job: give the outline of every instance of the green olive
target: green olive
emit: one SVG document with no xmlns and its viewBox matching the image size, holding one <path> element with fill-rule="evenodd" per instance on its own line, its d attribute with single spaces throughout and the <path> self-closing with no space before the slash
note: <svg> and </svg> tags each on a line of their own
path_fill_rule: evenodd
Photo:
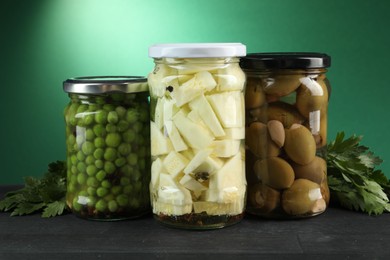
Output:
<svg viewBox="0 0 390 260">
<path fill-rule="evenodd" d="M 316 202 L 319 200 L 323 200 L 319 184 L 313 182 L 306 179 L 296 179 L 290 188 L 289 188 L 282 193 L 282 208 L 287 214 L 296 216 L 308 214 L 312 212 L 314 207 L 318 207 L 321 202 Z"/>
<path fill-rule="evenodd" d="M 305 165 L 309 163 L 314 159 L 316 152 L 316 146 L 315 141 L 310 131 L 305 127 L 301 125 L 295 124 L 289 129 L 286 129 L 286 136 L 284 148 L 288 156 L 295 162 L 302 165 Z"/>
<path fill-rule="evenodd" d="M 251 152 L 259 158 L 263 159 L 269 157 L 277 156 L 280 154 L 280 150 L 277 144 L 272 140 L 270 135 L 268 131 L 267 125 L 259 122 L 253 122 L 250 126 L 246 128 L 246 144 L 249 148 Z"/>
<path fill-rule="evenodd" d="M 267 113 L 268 117 L 268 120 L 275 120 L 279 121 L 283 124 L 284 128 L 289 128 L 291 125 L 296 124 L 302 124 L 305 120 L 305 119 L 297 110 L 294 106 L 287 103 L 281 102 L 277 101 L 279 102 L 273 102 L 268 105 Z"/>
<path fill-rule="evenodd" d="M 278 157 L 270 157 L 270 158 L 259 160 L 255 163 L 254 167 L 254 171 L 257 175 L 262 183 L 267 185 L 275 189 L 280 190 L 285 189 L 290 187 L 294 181 L 295 176 L 293 169 L 290 164 L 286 161 Z"/>
<path fill-rule="evenodd" d="M 327 168 L 326 161 L 320 157 L 316 156 L 309 164 L 303 165 L 292 163 L 293 168 L 295 173 L 295 177 L 298 179 L 307 179 L 312 181 L 318 184 L 321 184 L 323 180 L 326 176 Z"/>
<path fill-rule="evenodd" d="M 326 85 L 324 81 L 317 81 L 308 77 L 303 82 L 307 84 L 302 84 L 302 86 L 298 88 L 296 98 L 296 106 L 298 110 L 305 118 L 309 119 L 310 113 L 314 111 L 321 110 L 328 102 L 328 93 Z"/>
<path fill-rule="evenodd" d="M 263 89 L 266 94 L 280 97 L 285 96 L 295 91 L 301 84 L 300 79 L 304 77 L 304 75 L 302 74 L 280 74 L 273 76 L 272 74 L 270 77 L 262 79 Z"/>
<path fill-rule="evenodd" d="M 248 79 L 245 92 L 245 105 L 248 110 L 249 107 L 249 109 L 263 106 L 265 103 L 265 94 L 262 89 L 262 88 L 258 83 L 258 79 L 248 78 Z"/>
<path fill-rule="evenodd" d="M 280 202 L 280 192 L 265 185 L 260 183 L 258 183 L 248 187 L 248 193 L 249 203 L 248 208 L 252 207 L 256 209 L 256 213 L 268 213 L 272 211 L 279 206 Z"/>
</svg>

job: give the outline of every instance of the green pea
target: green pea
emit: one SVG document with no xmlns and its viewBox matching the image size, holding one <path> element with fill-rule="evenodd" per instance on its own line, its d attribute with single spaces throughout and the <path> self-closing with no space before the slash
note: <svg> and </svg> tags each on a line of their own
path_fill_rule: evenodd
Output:
<svg viewBox="0 0 390 260">
<path fill-rule="evenodd" d="M 115 133 L 117 130 L 117 126 L 113 124 L 107 124 L 106 127 L 106 131 L 109 133 Z"/>
<path fill-rule="evenodd" d="M 97 211 L 103 212 L 105 211 L 107 207 L 107 203 L 103 200 L 101 199 L 96 203 L 95 207 Z"/>
<path fill-rule="evenodd" d="M 109 111 L 113 111 L 115 109 L 114 105 L 110 104 L 104 104 L 103 107 L 103 109 L 109 112 Z"/>
<path fill-rule="evenodd" d="M 120 168 L 120 172 L 124 175 L 127 176 L 131 175 L 133 168 L 127 164 L 125 165 Z"/>
<path fill-rule="evenodd" d="M 129 127 L 129 123 L 128 122 L 124 120 L 120 120 L 117 125 L 117 130 L 118 132 L 122 132 L 126 131 Z"/>
<path fill-rule="evenodd" d="M 103 196 L 107 195 L 108 191 L 107 189 L 103 187 L 98 187 L 100 188 L 97 188 L 96 192 L 97 196 L 101 197 L 105 197 Z"/>
<path fill-rule="evenodd" d="M 85 184 L 86 180 L 86 175 L 82 173 L 79 173 L 77 176 L 77 180 L 78 184 L 82 185 Z"/>
<path fill-rule="evenodd" d="M 89 112 L 93 112 L 97 111 L 100 107 L 98 104 L 89 104 L 88 110 Z"/>
<path fill-rule="evenodd" d="M 87 186 L 91 187 L 95 187 L 95 188 L 99 186 L 99 181 L 94 177 L 88 177 L 87 182 Z"/>
<path fill-rule="evenodd" d="M 135 182 L 139 181 L 141 178 L 141 173 L 138 169 L 134 169 L 133 172 L 132 176 L 131 174 L 131 179 Z"/>
<path fill-rule="evenodd" d="M 105 149 L 104 154 L 104 159 L 108 161 L 114 161 L 116 159 L 117 155 L 117 151 L 113 148 L 111 148 L 109 147 Z"/>
<path fill-rule="evenodd" d="M 123 193 L 126 194 L 132 194 L 133 192 L 133 186 L 130 184 L 126 186 L 123 188 Z"/>
<path fill-rule="evenodd" d="M 120 118 L 122 119 L 125 118 L 126 114 L 126 109 L 122 106 L 117 106 L 115 110 L 119 117 Z"/>
<path fill-rule="evenodd" d="M 116 111 L 110 111 L 108 114 L 107 121 L 112 124 L 116 124 L 118 122 L 119 118 L 119 117 Z"/>
<path fill-rule="evenodd" d="M 73 165 L 70 169 L 71 169 L 71 173 L 73 174 L 77 174 L 78 172 L 77 167 Z"/>
<path fill-rule="evenodd" d="M 111 193 L 115 195 L 121 194 L 119 193 L 122 191 L 122 187 L 120 186 L 113 186 L 111 189 Z"/>
<path fill-rule="evenodd" d="M 105 141 L 107 146 L 112 147 L 118 147 L 121 141 L 121 136 L 117 133 L 109 133 L 108 135 L 107 133 L 106 139 Z"/>
<path fill-rule="evenodd" d="M 85 104 L 80 104 L 76 112 L 79 113 L 85 112 L 88 108 L 89 107 Z"/>
<path fill-rule="evenodd" d="M 95 134 L 93 130 L 94 129 L 90 129 L 90 128 L 86 130 L 85 135 L 86 140 L 90 141 L 93 140 L 94 140 L 95 136 Z"/>
<path fill-rule="evenodd" d="M 91 195 L 93 194 L 90 194 L 88 203 L 86 204 L 90 207 L 95 207 L 96 202 L 96 198 L 92 196 L 95 196 L 96 194 L 96 189 L 94 190 L 95 194 Z M 93 189 L 95 188 L 90 188 Z"/>
<path fill-rule="evenodd" d="M 112 185 L 111 184 L 108 180 L 104 180 L 101 182 L 101 186 L 108 189 L 111 188 Z"/>
<path fill-rule="evenodd" d="M 98 124 L 94 126 L 93 129 L 94 132 L 96 136 L 101 137 L 105 136 L 106 135 L 106 131 L 105 126 L 101 124 Z"/>
<path fill-rule="evenodd" d="M 86 169 L 86 171 L 89 176 L 93 176 L 97 173 L 97 169 L 95 165 L 88 165 Z"/>
<path fill-rule="evenodd" d="M 148 122 L 150 121 L 149 112 L 147 109 L 143 109 L 145 110 L 140 110 L 139 120 L 142 122 Z"/>
<path fill-rule="evenodd" d="M 97 137 L 96 139 L 95 137 L 94 144 L 96 148 L 101 148 L 105 147 L 105 140 L 101 137 Z"/>
<path fill-rule="evenodd" d="M 134 141 L 136 137 L 136 135 L 133 129 L 128 129 L 128 130 L 124 132 L 122 136 L 123 136 L 123 140 L 128 143 L 130 143 Z"/>
<path fill-rule="evenodd" d="M 140 122 L 136 122 L 133 124 L 133 128 L 137 134 L 138 133 L 142 131 L 141 130 L 143 129 L 143 124 Z"/>
<path fill-rule="evenodd" d="M 127 177 L 122 177 L 120 180 L 120 184 L 123 186 L 129 185 L 130 183 L 130 179 Z"/>
<path fill-rule="evenodd" d="M 104 151 L 105 152 L 102 148 L 98 148 L 94 151 L 93 155 L 95 158 L 96 159 L 102 159 L 104 155 Z"/>
<path fill-rule="evenodd" d="M 131 151 L 131 147 L 132 148 L 130 144 L 126 143 L 121 143 L 118 148 L 118 150 L 119 154 L 124 156 L 128 155 Z"/>
<path fill-rule="evenodd" d="M 92 124 L 94 121 L 94 115 L 92 114 L 88 114 L 84 116 L 83 119 L 83 124 L 87 126 Z"/>
<path fill-rule="evenodd" d="M 94 164 L 95 160 L 94 156 L 92 155 L 88 155 L 85 160 L 86 164 L 90 165 L 93 164 Z"/>
<path fill-rule="evenodd" d="M 111 200 L 110 202 L 109 200 L 108 207 L 108 208 L 110 212 L 116 212 L 118 209 L 118 205 L 116 201 L 115 200 Z"/>
<path fill-rule="evenodd" d="M 107 111 L 103 110 L 98 110 L 96 114 L 95 115 L 95 119 L 96 123 L 101 124 L 105 124 L 107 121 L 107 115 L 108 115 Z"/>
<path fill-rule="evenodd" d="M 106 172 L 104 170 L 100 170 L 96 175 L 96 179 L 100 181 L 103 181 L 104 180 L 106 176 Z"/>
<path fill-rule="evenodd" d="M 111 174 L 116 171 L 114 170 L 116 169 L 114 164 L 112 162 L 108 161 L 106 163 L 105 161 L 104 167 L 104 171 L 105 169 L 106 173 Z"/>
<path fill-rule="evenodd" d="M 74 153 L 73 156 L 72 154 L 70 158 L 71 164 L 76 165 L 78 161 L 77 157 Z"/>
<path fill-rule="evenodd" d="M 78 203 L 78 199 L 76 196 L 73 200 L 72 205 L 72 209 L 75 211 L 81 211 L 82 207 L 82 205 Z"/>
<path fill-rule="evenodd" d="M 86 155 L 88 155 L 93 154 L 93 153 L 95 149 L 95 147 L 93 143 L 89 141 L 85 141 L 87 142 L 83 143 L 82 148 L 83 153 Z"/>
<path fill-rule="evenodd" d="M 76 137 L 72 134 L 71 134 L 67 136 L 67 141 L 66 141 L 68 146 L 73 146 L 76 142 Z"/>
<path fill-rule="evenodd" d="M 77 164 L 77 168 L 78 172 L 82 173 L 85 172 L 86 168 L 86 166 L 84 162 L 78 162 Z"/>
<path fill-rule="evenodd" d="M 117 204 L 118 202 L 119 206 L 123 207 L 127 205 L 128 203 L 128 197 L 126 195 L 122 194 L 120 196 L 119 194 L 116 198 Z"/>
<path fill-rule="evenodd" d="M 118 167 L 120 167 L 126 164 L 126 159 L 123 157 L 119 157 L 121 158 L 117 158 L 115 161 L 115 165 Z"/>
<path fill-rule="evenodd" d="M 135 153 L 130 153 L 127 158 L 127 162 L 131 165 L 133 166 L 137 165 L 138 157 L 139 156 Z"/>
<path fill-rule="evenodd" d="M 88 186 L 87 191 L 90 196 L 95 196 L 96 194 L 96 190 L 98 190 L 94 187 L 89 187 Z"/>
<path fill-rule="evenodd" d="M 137 111 L 133 109 L 129 109 L 126 114 L 126 118 L 127 122 L 131 124 L 136 122 L 138 117 L 138 113 Z"/>
<path fill-rule="evenodd" d="M 104 166 L 104 164 L 102 160 L 95 160 L 95 165 L 97 169 L 102 169 Z"/>
<path fill-rule="evenodd" d="M 101 97 L 97 97 L 96 96 L 95 101 L 98 105 L 102 105 L 106 103 L 105 96 L 99 96 Z"/>
</svg>

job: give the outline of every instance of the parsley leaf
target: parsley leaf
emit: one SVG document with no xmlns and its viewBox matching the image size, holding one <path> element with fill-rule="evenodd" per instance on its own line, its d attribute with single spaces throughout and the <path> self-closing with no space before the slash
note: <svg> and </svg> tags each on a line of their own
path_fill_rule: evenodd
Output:
<svg viewBox="0 0 390 260">
<path fill-rule="evenodd" d="M 50 163 L 48 167 L 48 172 L 40 179 L 32 177 L 25 177 L 24 180 L 25 184 L 23 188 L 15 191 L 8 192 L 0 202 L 0 211 L 10 212 L 12 216 L 18 216 L 31 214 L 37 212 L 42 212 L 42 217 L 51 217 L 63 214 L 66 210 L 65 196 L 66 192 L 66 165 L 64 161 L 55 161 L 57 162 Z"/>
<path fill-rule="evenodd" d="M 328 183 L 331 193 L 331 201 L 337 202 L 342 206 L 351 210 L 361 211 L 370 214 L 378 215 L 390 211 L 390 205 L 388 196 L 390 189 L 390 182 L 380 170 L 375 170 L 375 167 L 381 164 L 382 160 L 371 152 L 368 147 L 361 145 L 362 136 L 358 136 L 354 135 L 346 139 L 344 132 L 339 132 L 334 141 L 328 144 L 327 151 L 328 179 Z"/>
</svg>

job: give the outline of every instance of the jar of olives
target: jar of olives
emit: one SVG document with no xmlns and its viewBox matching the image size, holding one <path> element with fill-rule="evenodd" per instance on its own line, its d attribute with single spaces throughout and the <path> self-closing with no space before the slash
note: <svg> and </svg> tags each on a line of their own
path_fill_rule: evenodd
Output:
<svg viewBox="0 0 390 260">
<path fill-rule="evenodd" d="M 210 229 L 219 228 L 239 222 L 243 216 L 246 197 L 244 142 L 245 131 L 244 124 L 244 95 L 245 75 L 239 65 L 239 58 L 247 53 L 244 45 L 237 43 L 227 44 L 161 44 L 150 47 L 149 56 L 154 58 L 155 67 L 148 77 L 151 100 L 151 137 L 152 173 L 150 188 L 154 217 L 161 223 L 168 226 L 189 229 Z"/>
<path fill-rule="evenodd" d="M 138 217 L 150 212 L 149 184 L 150 180 L 150 145 L 149 106 L 148 101 L 149 95 L 146 77 L 83 77 L 67 79 L 63 84 L 64 91 L 69 93 L 70 102 L 65 109 L 67 161 L 67 188 L 66 201 L 68 206 L 74 214 L 83 218 L 99 220 L 118 220 Z"/>
<path fill-rule="evenodd" d="M 315 53 L 253 53 L 242 59 L 241 65 L 247 76 L 245 99 L 246 123 L 246 175 L 248 182 L 248 189 L 247 212 L 256 215 L 272 218 L 300 218 L 314 216 L 325 211 L 329 202 L 329 191 L 327 183 L 326 147 L 327 127 L 327 111 L 330 92 L 330 85 L 326 75 L 327 69 L 330 65 L 330 58 L 327 54 Z"/>
</svg>

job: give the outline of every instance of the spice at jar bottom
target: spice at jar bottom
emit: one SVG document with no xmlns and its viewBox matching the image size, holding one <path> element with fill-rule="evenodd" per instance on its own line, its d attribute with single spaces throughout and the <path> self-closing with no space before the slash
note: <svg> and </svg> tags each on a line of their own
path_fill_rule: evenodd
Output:
<svg viewBox="0 0 390 260">
<path fill-rule="evenodd" d="M 327 54 L 315 53 L 256 53 L 248 55 L 241 60 L 241 65 L 247 77 L 245 100 L 246 126 L 246 176 L 248 183 L 248 196 L 246 212 L 268 218 L 300 218 L 314 216 L 325 211 L 329 202 L 329 191 L 327 183 L 326 147 L 327 127 L 327 114 L 330 85 L 326 75 L 326 68 L 330 66 L 330 58 Z"/>
<path fill-rule="evenodd" d="M 241 44 L 163 44 L 152 46 L 149 50 L 149 56 L 154 58 L 155 67 L 148 77 L 151 99 L 151 139 L 152 173 L 150 191 L 154 217 L 161 223 L 172 227 L 188 229 L 208 229 L 219 228 L 237 223 L 242 219 L 246 198 L 245 159 L 244 137 L 245 133 L 244 93 L 245 75 L 239 65 L 239 57 L 245 55 L 245 46 Z"/>
<path fill-rule="evenodd" d="M 150 180 L 150 135 L 148 93 L 146 78 L 134 77 L 84 77 L 68 79 L 64 83 L 64 90 L 68 93 L 71 100 L 65 110 L 67 159 L 67 186 L 66 201 L 68 206 L 74 214 L 83 218 L 108 221 L 135 218 L 150 212 L 149 184 Z"/>
</svg>

